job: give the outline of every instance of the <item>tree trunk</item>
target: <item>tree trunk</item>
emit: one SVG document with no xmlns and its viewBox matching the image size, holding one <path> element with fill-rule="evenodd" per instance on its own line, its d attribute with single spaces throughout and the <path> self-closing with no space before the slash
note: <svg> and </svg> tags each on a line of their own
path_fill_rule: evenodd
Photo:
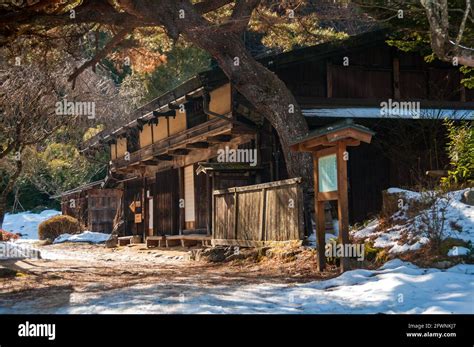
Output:
<svg viewBox="0 0 474 347">
<path fill-rule="evenodd" d="M 308 134 L 308 125 L 295 98 L 283 82 L 276 75 L 254 59 L 246 49 L 243 43 L 237 35 L 232 33 L 214 35 L 191 35 L 190 40 L 212 54 L 233 85 L 253 106 L 260 114 L 268 120 L 278 133 L 288 172 L 290 177 L 302 177 L 302 182 L 304 195 L 306 234 L 308 235 L 312 232 L 311 213 L 314 209 L 313 200 L 309 192 L 313 185 L 312 172 L 313 168 L 312 157 L 309 153 L 299 153 L 290 151 L 291 143 Z"/>
<path fill-rule="evenodd" d="M 304 181 L 304 185 L 309 188 L 308 183 L 312 183 L 312 162 L 310 154 L 291 152 L 289 147 L 291 143 L 308 133 L 308 126 L 294 97 L 287 87 L 276 75 L 254 59 L 246 49 L 243 43 L 237 35 L 232 33 L 207 35 L 191 35 L 191 40 L 212 54 L 233 85 L 253 106 L 256 110 L 268 120 L 278 133 L 285 159 L 288 172 L 291 177 L 301 176 Z"/>
<path fill-rule="evenodd" d="M 8 182 L 4 190 L 0 192 L 0 229 L 2 228 L 5 215 L 6 211 L 8 194 L 13 190 L 14 185 L 21 173 L 23 168 L 23 164 L 21 160 L 17 160 L 16 165 L 16 169 L 14 173 L 9 177 Z"/>
<path fill-rule="evenodd" d="M 5 215 L 6 213 L 6 198 L 5 198 L 2 196 L 0 196 L 0 229 L 2 229 Z"/>
<path fill-rule="evenodd" d="M 160 1 L 146 1 L 134 3 L 134 11 L 150 21 L 156 21 L 165 27 L 168 35 L 175 40 L 182 34 L 187 41 L 195 44 L 213 56 L 234 87 L 248 100 L 259 113 L 269 121 L 278 133 L 285 159 L 288 172 L 291 177 L 302 176 L 304 183 L 304 187 L 309 188 L 312 178 L 312 157 L 307 154 L 290 152 L 289 145 L 294 141 L 308 133 L 308 126 L 294 97 L 287 87 L 276 75 L 254 59 L 247 50 L 238 32 L 233 32 L 232 28 L 226 29 L 213 27 L 213 24 L 204 19 L 201 14 L 197 13 L 190 1 L 164 0 Z M 238 23 L 246 18 L 234 18 Z"/>
</svg>

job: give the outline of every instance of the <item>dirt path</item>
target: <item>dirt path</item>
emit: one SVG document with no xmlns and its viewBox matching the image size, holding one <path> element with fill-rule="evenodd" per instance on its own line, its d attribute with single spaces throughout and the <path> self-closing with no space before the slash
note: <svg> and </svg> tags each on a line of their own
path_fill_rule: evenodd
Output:
<svg viewBox="0 0 474 347">
<path fill-rule="evenodd" d="M 0 279 L 0 313 L 39 313 L 92 312 L 99 313 L 105 308 L 105 312 L 114 305 L 128 308 L 133 307 L 133 300 L 143 300 L 143 296 L 149 295 L 158 298 L 184 301 L 183 297 L 195 296 L 199 292 L 204 290 L 207 296 L 221 291 L 236 290 L 240 287 L 260 284 L 279 285 L 332 277 L 331 272 L 321 277 L 313 271 L 314 264 L 287 264 L 266 262 L 265 266 L 259 263 L 237 263 L 213 264 L 188 260 L 188 249 L 165 250 L 161 249 L 148 250 L 142 245 L 109 249 L 100 246 L 83 244 L 62 244 L 40 247 L 43 259 L 31 259 L 12 261 L 0 261 L 0 266 L 7 267 L 18 271 L 17 277 Z M 87 312 L 87 306 L 97 308 Z"/>
</svg>

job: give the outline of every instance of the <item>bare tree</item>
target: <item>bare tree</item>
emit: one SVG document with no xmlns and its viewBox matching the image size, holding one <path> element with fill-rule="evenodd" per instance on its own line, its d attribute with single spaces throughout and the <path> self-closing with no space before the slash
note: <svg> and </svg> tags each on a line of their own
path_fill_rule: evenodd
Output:
<svg viewBox="0 0 474 347">
<path fill-rule="evenodd" d="M 88 113 L 78 113 L 78 103 L 84 111 L 84 103 L 88 103 L 96 112 L 105 114 L 114 112 L 111 105 L 117 104 L 113 90 L 107 87 L 108 81 L 106 77 L 97 75 L 90 70 L 79 79 L 75 89 L 73 91 L 67 78 L 74 69 L 74 65 L 70 62 L 65 62 L 60 69 L 50 70 L 46 67 L 37 63 L 34 57 L 25 62 L 19 61 L 13 62 L 9 60 L 8 52 L 0 51 L 1 62 L 0 67 L 0 168 L 2 180 L 0 182 L 0 228 L 2 225 L 7 206 L 7 197 L 13 189 L 25 166 L 24 153 L 27 147 L 40 145 L 60 128 L 71 127 L 79 127 L 87 122 L 92 115 Z M 69 109 L 63 105 L 69 105 Z"/>
<path fill-rule="evenodd" d="M 26 27 L 30 31 L 47 35 L 54 29 L 75 25 L 107 26 L 113 28 L 116 34 L 102 49 L 96 51 L 93 57 L 71 74 L 70 80 L 74 81 L 81 73 L 94 66 L 118 47 L 138 28 L 151 28 L 164 29 L 168 37 L 174 41 L 181 37 L 210 53 L 235 87 L 273 126 L 279 135 L 289 174 L 304 177 L 306 186 L 311 184 L 311 157 L 305 153 L 290 153 L 289 145 L 295 139 L 307 134 L 308 127 L 295 98 L 283 82 L 272 72 L 253 58 L 242 40 L 242 35 L 248 25 L 255 8 L 259 6 L 261 0 L 210 0 L 194 3 L 188 0 L 119 0 L 115 1 L 97 0 L 85 0 L 79 3 L 68 1 L 59 2 L 43 0 L 30 5 L 7 7 L 0 13 L 0 23 L 3 28 L 0 33 L 4 42 L 8 42 L 9 38 L 19 36 Z M 272 6 L 276 4 L 282 8 L 295 6 L 302 1 L 280 3 L 272 1 L 264 1 L 261 6 Z M 211 13 L 225 13 L 217 16 L 217 20 L 211 19 Z"/>
</svg>

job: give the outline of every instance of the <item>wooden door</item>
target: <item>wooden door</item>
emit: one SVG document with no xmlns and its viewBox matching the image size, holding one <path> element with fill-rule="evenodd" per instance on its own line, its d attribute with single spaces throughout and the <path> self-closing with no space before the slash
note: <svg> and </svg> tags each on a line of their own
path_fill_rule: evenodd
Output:
<svg viewBox="0 0 474 347">
<path fill-rule="evenodd" d="M 105 233 L 111 233 L 113 228 L 113 222 L 116 212 L 119 207 L 122 191 L 117 189 L 92 189 L 87 192 L 88 206 L 88 224 L 87 226 L 90 231 Z"/>
<path fill-rule="evenodd" d="M 159 172 L 156 175 L 154 201 L 154 227 L 156 235 L 174 235 L 179 233 L 179 177 L 177 169 L 170 169 L 165 171 Z"/>
<path fill-rule="evenodd" d="M 195 175 L 194 179 L 195 197 L 195 229 L 207 229 L 208 225 L 208 219 L 210 200 L 210 194 L 208 190 L 210 188 L 208 182 L 207 183 L 208 178 L 206 174 L 202 173 L 198 175 Z"/>
<path fill-rule="evenodd" d="M 194 175 L 195 177 L 194 170 L 194 165 L 190 165 L 185 167 L 184 168 L 184 196 L 185 218 L 185 229 L 195 229 L 196 214 L 195 207 L 195 198 Z"/>
</svg>

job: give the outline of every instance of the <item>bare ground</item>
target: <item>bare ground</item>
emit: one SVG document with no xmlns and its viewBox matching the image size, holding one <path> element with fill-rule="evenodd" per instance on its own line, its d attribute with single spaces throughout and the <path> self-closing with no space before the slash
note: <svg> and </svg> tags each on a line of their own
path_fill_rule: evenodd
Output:
<svg viewBox="0 0 474 347">
<path fill-rule="evenodd" d="M 54 312 L 55 307 L 65 307 L 72 293 L 91 294 L 104 293 L 118 289 L 122 289 L 138 285 L 163 284 L 169 289 L 175 286 L 191 286 L 197 288 L 211 288 L 224 285 L 235 286 L 250 284 L 269 283 L 281 284 L 326 279 L 338 275 L 333 267 L 324 274 L 316 273 L 314 253 L 310 250 L 304 251 L 299 255 L 290 259 L 266 259 L 236 261 L 228 263 L 210 263 L 187 260 L 189 249 L 178 248 L 168 249 L 147 249 L 142 245 L 109 249 L 102 246 L 83 244 L 59 244 L 39 247 L 45 259 L 32 259 L 0 261 L 0 267 L 16 270 L 17 276 L 9 278 L 0 278 L 0 309 L 23 302 L 40 302 L 40 312 Z"/>
</svg>

